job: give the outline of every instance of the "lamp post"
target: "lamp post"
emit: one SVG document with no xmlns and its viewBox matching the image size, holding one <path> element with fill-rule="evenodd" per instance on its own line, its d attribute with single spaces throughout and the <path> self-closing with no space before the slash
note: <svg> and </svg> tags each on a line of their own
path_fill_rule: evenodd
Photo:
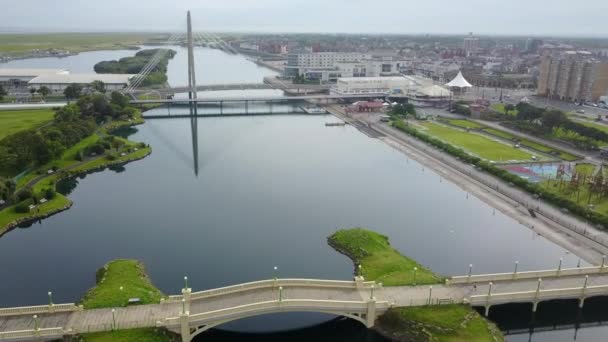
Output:
<svg viewBox="0 0 608 342">
<path fill-rule="evenodd" d="M 276 266 L 274 266 L 274 270 L 273 277 L 275 282 L 276 282 L 278 278 L 277 275 L 278 271 L 278 267 Z"/>
<path fill-rule="evenodd" d="M 52 307 L 54 305 L 52 295 L 52 291 L 49 291 L 48 294 L 49 302 L 49 306 Z"/>
<path fill-rule="evenodd" d="M 34 325 L 34 330 L 37 331 L 39 330 L 38 317 L 37 315 L 33 315 Z"/>
<path fill-rule="evenodd" d="M 416 285 L 417 269 L 418 271 L 417 267 L 414 267 L 413 272 L 414 272 L 413 281 L 413 285 L 416 286 Z"/>
<path fill-rule="evenodd" d="M 279 302 L 282 302 L 283 298 L 283 293 L 282 295 L 283 289 L 283 288 L 281 285 L 279 288 Z"/>
<path fill-rule="evenodd" d="M 469 283 L 472 275 L 473 264 L 471 264 L 469 266 L 468 277 L 468 281 Z"/>
<path fill-rule="evenodd" d="M 517 274 L 519 261 L 515 261 L 514 271 L 514 275 L 515 275 Z"/>
<path fill-rule="evenodd" d="M 184 288 L 186 289 L 190 288 L 188 286 L 188 277 L 186 276 L 184 276 L 184 284 L 185 284 Z"/>
<path fill-rule="evenodd" d="M 115 314 L 116 310 L 114 309 L 111 310 L 112 314 L 113 324 L 112 330 L 116 330 L 116 321 Z"/>
<path fill-rule="evenodd" d="M 431 305 L 432 303 L 432 294 L 433 286 L 430 286 L 429 289 L 429 297 L 428 304 Z"/>
</svg>

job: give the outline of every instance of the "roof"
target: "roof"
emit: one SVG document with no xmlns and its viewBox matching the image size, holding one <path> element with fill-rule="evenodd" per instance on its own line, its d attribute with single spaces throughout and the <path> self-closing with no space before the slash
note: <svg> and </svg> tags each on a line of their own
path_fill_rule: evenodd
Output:
<svg viewBox="0 0 608 342">
<path fill-rule="evenodd" d="M 136 75 L 129 74 L 97 74 L 93 73 L 85 74 L 76 74 L 62 73 L 60 74 L 45 74 L 37 77 L 28 82 L 30 84 L 70 84 L 74 83 L 81 84 L 86 84 L 91 83 L 94 81 L 101 81 L 107 84 L 128 84 L 130 79 Z"/>
<path fill-rule="evenodd" d="M 449 97 L 451 94 L 451 92 L 443 87 L 437 85 L 433 85 L 419 90 L 419 93 L 422 95 L 432 97 Z"/>
<path fill-rule="evenodd" d="M 35 77 L 46 74 L 53 74 L 64 73 L 68 70 L 60 69 L 39 69 L 5 68 L 0 68 L 0 77 Z"/>
<path fill-rule="evenodd" d="M 465 88 L 469 88 L 473 87 L 463 76 L 461 71 L 459 71 L 458 75 L 450 82 L 445 85 L 449 87 Z"/>
</svg>

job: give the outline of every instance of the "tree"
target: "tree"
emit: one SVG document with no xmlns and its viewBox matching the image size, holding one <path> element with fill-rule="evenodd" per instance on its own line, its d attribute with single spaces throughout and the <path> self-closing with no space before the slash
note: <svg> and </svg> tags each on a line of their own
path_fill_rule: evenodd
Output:
<svg viewBox="0 0 608 342">
<path fill-rule="evenodd" d="M 32 88 L 34 87 L 30 88 L 29 89 L 30 94 L 34 95 L 37 91 L 36 88 Z"/>
<path fill-rule="evenodd" d="M 121 108 L 126 108 L 129 104 L 129 98 L 120 93 L 120 92 L 115 91 L 111 93 L 111 104 L 115 105 Z"/>
<path fill-rule="evenodd" d="M 504 107 L 505 113 L 506 114 L 508 115 L 509 113 L 510 112 L 516 109 L 514 105 L 510 104 L 506 104 Z"/>
<path fill-rule="evenodd" d="M 48 87 L 44 86 L 41 86 L 39 89 L 39 92 L 45 99 L 51 91 Z"/>
<path fill-rule="evenodd" d="M 556 110 L 552 110 L 542 113 L 542 126 L 548 131 L 550 131 L 554 128 L 559 126 L 564 123 L 568 120 L 566 116 L 563 112 Z"/>
<path fill-rule="evenodd" d="M 81 96 L 82 91 L 82 87 L 79 85 L 74 83 L 67 86 L 64 91 L 64 95 L 68 101 L 68 104 L 71 99 L 76 99 Z"/>
<path fill-rule="evenodd" d="M 96 80 L 90 84 L 90 88 L 97 92 L 104 94 L 106 93 L 106 89 L 104 81 Z"/>
</svg>

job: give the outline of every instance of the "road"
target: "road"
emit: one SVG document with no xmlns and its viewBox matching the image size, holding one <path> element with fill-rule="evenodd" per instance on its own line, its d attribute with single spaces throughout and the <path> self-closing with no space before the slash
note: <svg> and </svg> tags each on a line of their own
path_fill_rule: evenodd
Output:
<svg viewBox="0 0 608 342">
<path fill-rule="evenodd" d="M 15 110 L 36 109 L 51 108 L 58 107 L 62 107 L 68 104 L 65 102 L 58 102 L 56 103 L 39 103 L 17 104 L 0 104 L 0 111 L 7 110 Z"/>
</svg>

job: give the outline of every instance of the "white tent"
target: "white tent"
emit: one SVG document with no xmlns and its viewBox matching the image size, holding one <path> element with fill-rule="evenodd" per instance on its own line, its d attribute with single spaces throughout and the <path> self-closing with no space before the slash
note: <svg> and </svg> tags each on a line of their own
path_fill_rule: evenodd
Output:
<svg viewBox="0 0 608 342">
<path fill-rule="evenodd" d="M 419 90 L 420 95 L 424 96 L 433 97 L 450 97 L 452 93 L 448 90 L 440 86 L 436 85 L 433 85 Z"/>
<path fill-rule="evenodd" d="M 469 88 L 473 87 L 464 77 L 460 71 L 459 71 L 458 75 L 450 82 L 445 85 L 451 88 L 453 87 L 458 88 Z"/>
</svg>

